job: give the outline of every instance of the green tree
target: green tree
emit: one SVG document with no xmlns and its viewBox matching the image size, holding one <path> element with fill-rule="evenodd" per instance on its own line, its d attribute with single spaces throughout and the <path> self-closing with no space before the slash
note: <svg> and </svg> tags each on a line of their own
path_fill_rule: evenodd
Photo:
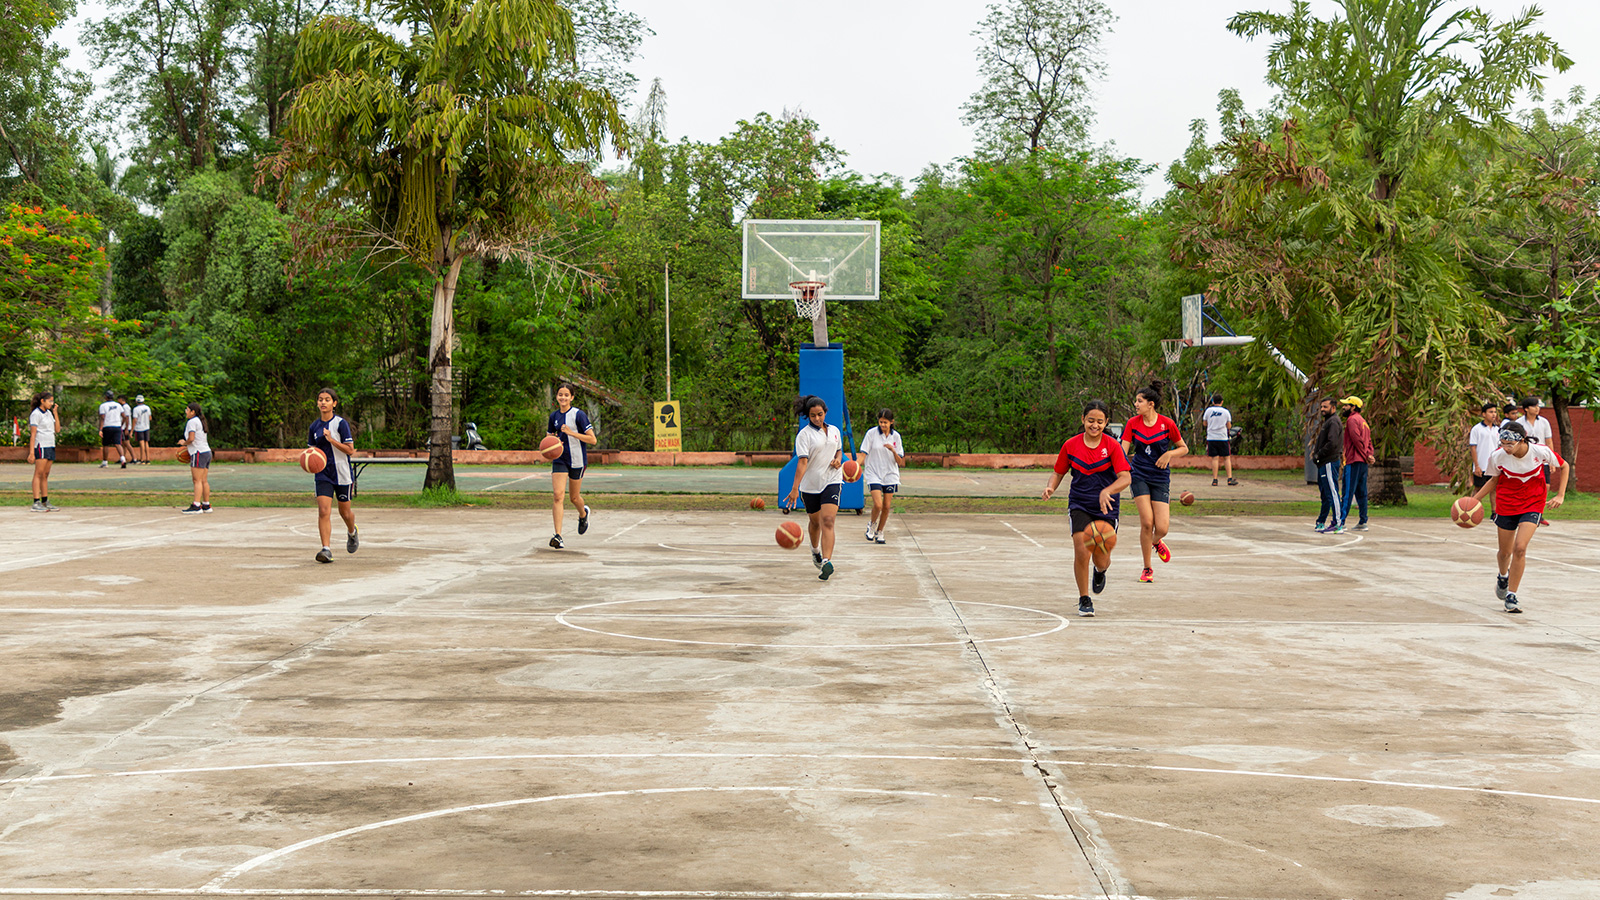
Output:
<svg viewBox="0 0 1600 900">
<path fill-rule="evenodd" d="M 570 64 L 578 49 L 571 15 L 551 0 L 387 0 L 379 5 L 387 19 L 411 32 L 408 41 L 351 18 L 328 17 L 311 24 L 302 37 L 295 70 L 301 87 L 286 117 L 285 146 L 266 169 L 283 180 L 285 200 L 293 203 L 306 223 L 327 226 L 321 232 L 343 247 L 365 246 L 369 252 L 409 260 L 435 277 L 429 359 L 432 398 L 431 449 L 426 486 L 455 485 L 451 455 L 455 289 L 464 262 L 474 257 L 534 258 L 547 235 L 553 207 L 579 205 L 591 180 L 574 158 L 599 152 L 607 138 L 624 133 L 613 96 L 570 77 Z M 364 219 L 353 228 L 333 208 L 355 203 Z"/>
</svg>

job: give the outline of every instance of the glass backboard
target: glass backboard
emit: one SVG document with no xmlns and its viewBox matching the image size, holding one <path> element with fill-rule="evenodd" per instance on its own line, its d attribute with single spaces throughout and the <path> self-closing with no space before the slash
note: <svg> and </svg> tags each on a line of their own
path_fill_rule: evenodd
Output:
<svg viewBox="0 0 1600 900">
<path fill-rule="evenodd" d="M 880 224 L 877 220 L 749 220 L 743 221 L 743 261 L 742 296 L 746 299 L 791 299 L 789 283 L 808 279 L 827 283 L 826 300 L 880 300 L 879 270 Z"/>
</svg>

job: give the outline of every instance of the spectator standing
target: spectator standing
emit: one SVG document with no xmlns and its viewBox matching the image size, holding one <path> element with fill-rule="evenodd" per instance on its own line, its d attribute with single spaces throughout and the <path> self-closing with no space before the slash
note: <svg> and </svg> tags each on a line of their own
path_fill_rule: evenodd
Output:
<svg viewBox="0 0 1600 900">
<path fill-rule="evenodd" d="M 1206 427 L 1206 440 L 1207 456 L 1210 457 L 1213 473 L 1212 486 L 1218 486 L 1219 461 L 1226 461 L 1227 484 L 1233 486 L 1238 484 L 1232 472 L 1230 429 L 1232 423 L 1231 412 L 1223 405 L 1223 396 L 1219 393 L 1211 396 L 1210 401 L 1211 405 L 1204 411 L 1202 417 Z"/>
<path fill-rule="evenodd" d="M 1313 461 L 1317 470 L 1321 507 L 1314 527 L 1320 533 L 1342 534 L 1344 530 L 1341 515 L 1340 486 L 1339 481 L 1343 434 L 1340 422 L 1335 412 L 1333 399 L 1323 399 L 1319 405 L 1321 421 L 1311 447 Z"/>
<path fill-rule="evenodd" d="M 1489 470 L 1489 457 L 1500 446 L 1498 437 L 1500 412 L 1495 403 L 1489 402 L 1483 404 L 1480 411 L 1481 422 L 1473 426 L 1469 433 L 1469 446 L 1472 456 L 1473 491 L 1483 487 L 1493 475 Z"/>
<path fill-rule="evenodd" d="M 133 421 L 134 437 L 138 443 L 137 450 L 138 456 L 136 463 L 149 465 L 149 435 L 152 417 L 152 410 L 145 402 L 144 395 L 138 395 L 134 398 L 137 405 L 133 407 L 131 412 Z"/>
<path fill-rule="evenodd" d="M 1375 456 L 1369 427 L 1362 414 L 1364 403 L 1359 397 L 1353 395 L 1340 401 L 1341 411 L 1345 418 L 1342 445 L 1344 459 L 1342 505 L 1340 519 L 1341 523 L 1347 522 L 1353 499 L 1358 503 L 1359 519 L 1352 531 L 1368 531 L 1368 473 Z"/>
</svg>

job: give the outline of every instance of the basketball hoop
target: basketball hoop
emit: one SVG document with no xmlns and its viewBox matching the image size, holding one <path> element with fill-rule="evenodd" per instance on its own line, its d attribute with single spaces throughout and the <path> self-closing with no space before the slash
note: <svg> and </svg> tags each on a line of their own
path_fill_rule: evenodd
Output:
<svg viewBox="0 0 1600 900">
<path fill-rule="evenodd" d="M 806 320 L 815 320 L 822 310 L 827 286 L 827 282 L 806 280 L 789 283 L 792 294 L 796 315 Z"/>
<path fill-rule="evenodd" d="M 1182 339 L 1164 339 L 1160 341 L 1162 351 L 1166 364 L 1170 366 L 1175 365 L 1180 361 L 1182 350 L 1189 345 L 1189 341 Z"/>
</svg>

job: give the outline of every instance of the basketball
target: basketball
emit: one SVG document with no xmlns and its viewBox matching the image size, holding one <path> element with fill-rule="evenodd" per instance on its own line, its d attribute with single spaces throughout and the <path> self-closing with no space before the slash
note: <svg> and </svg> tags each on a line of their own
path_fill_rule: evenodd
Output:
<svg viewBox="0 0 1600 900">
<path fill-rule="evenodd" d="M 1116 546 L 1117 536 L 1114 526 L 1110 523 L 1103 520 L 1091 520 L 1085 530 L 1085 542 L 1091 551 L 1102 551 L 1108 553 Z"/>
<path fill-rule="evenodd" d="M 794 549 L 802 544 L 803 530 L 798 523 L 791 521 L 784 521 L 776 530 L 775 539 L 779 546 L 785 549 Z"/>
<path fill-rule="evenodd" d="M 562 455 L 564 449 L 562 439 L 555 435 L 548 435 L 539 443 L 539 451 L 544 459 L 553 461 Z"/>
<path fill-rule="evenodd" d="M 1461 497 L 1454 502 L 1451 508 L 1451 517 L 1453 522 L 1463 528 L 1471 528 L 1481 523 L 1484 515 L 1482 504 L 1470 497 Z"/>
<path fill-rule="evenodd" d="M 1195 501 L 1195 495 L 1189 491 L 1184 491 L 1180 494 L 1179 499 L 1180 503 L 1185 506 L 1191 506 Z"/>
<path fill-rule="evenodd" d="M 749 502 L 749 507 L 754 510 L 764 510 L 765 506 L 764 498 L 759 497 L 753 497 Z"/>
<path fill-rule="evenodd" d="M 861 472 L 861 468 L 858 462 L 853 459 L 848 459 L 843 462 L 842 468 L 844 479 L 849 482 L 855 482 L 860 476 Z"/>
<path fill-rule="evenodd" d="M 180 449 L 178 453 L 177 458 L 180 463 L 188 464 L 190 462 L 191 458 L 189 451 L 186 447 Z"/>
<path fill-rule="evenodd" d="M 316 474 L 322 471 L 327 463 L 326 455 L 317 447 L 308 447 L 300 454 L 298 462 L 303 471 L 312 474 Z"/>
</svg>

